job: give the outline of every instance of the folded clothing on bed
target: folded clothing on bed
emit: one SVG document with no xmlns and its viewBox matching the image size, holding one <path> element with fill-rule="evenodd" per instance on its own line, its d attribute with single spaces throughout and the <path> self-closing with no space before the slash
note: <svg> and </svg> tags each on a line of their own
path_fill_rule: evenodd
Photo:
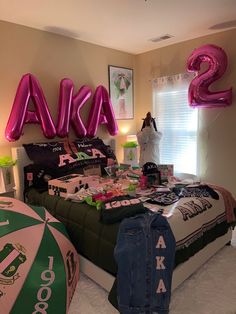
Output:
<svg viewBox="0 0 236 314">
<path fill-rule="evenodd" d="M 144 207 L 144 206 L 142 202 L 137 198 L 126 195 L 124 196 L 119 196 L 105 202 L 103 204 L 101 207 L 101 211 L 100 220 L 104 223 L 108 224 L 112 224 L 120 221 L 126 218 L 147 212 L 149 210 Z"/>
<path fill-rule="evenodd" d="M 219 196 L 217 192 L 212 188 L 209 185 L 203 184 L 195 186 L 191 186 L 181 187 L 182 188 L 177 187 L 173 188 L 173 192 L 177 194 L 180 197 L 211 197 L 214 199 L 218 200 L 219 198 Z"/>
<path fill-rule="evenodd" d="M 162 193 L 160 192 L 156 192 L 158 193 L 154 193 L 149 197 L 151 198 L 146 201 L 148 203 L 161 205 L 164 206 L 169 205 L 178 201 L 179 200 L 179 196 L 173 192 L 166 192 Z"/>
</svg>

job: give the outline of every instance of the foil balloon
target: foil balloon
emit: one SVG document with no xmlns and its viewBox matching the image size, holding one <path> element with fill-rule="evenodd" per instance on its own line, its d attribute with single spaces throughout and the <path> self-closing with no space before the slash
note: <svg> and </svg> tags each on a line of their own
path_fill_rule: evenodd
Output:
<svg viewBox="0 0 236 314">
<path fill-rule="evenodd" d="M 95 136 L 99 124 L 105 124 L 107 127 L 109 133 L 113 136 L 117 134 L 118 130 L 118 128 L 114 113 L 111 102 L 109 96 L 109 95 L 105 87 L 99 85 L 96 89 L 93 100 L 91 109 L 89 114 L 87 132 L 88 136 L 92 137 Z"/>
<path fill-rule="evenodd" d="M 38 82 L 35 77 L 31 74 L 25 74 L 22 78 L 18 86 L 16 94 L 10 115 L 6 126 L 5 133 L 6 138 L 10 141 L 15 141 L 19 139 L 22 134 L 24 124 L 31 123 L 40 123 L 45 137 L 49 138 L 53 138 L 56 134 L 56 130 L 51 116 L 48 107 L 47 103 L 42 90 Z M 28 110 L 30 98 L 31 98 L 35 106 L 35 111 Z"/>
<path fill-rule="evenodd" d="M 222 77 L 227 67 L 227 56 L 223 49 L 217 46 L 208 44 L 200 47 L 194 50 L 190 56 L 187 61 L 187 68 L 189 72 L 199 72 L 201 68 L 201 64 L 206 61 L 210 66 L 204 72 L 200 73 L 194 78 L 190 84 L 188 94 L 189 105 L 192 107 L 207 108 L 225 107 L 232 103 L 232 88 L 227 90 L 210 92 L 209 90 L 209 86 L 218 79 Z"/>
<path fill-rule="evenodd" d="M 79 90 L 77 94 L 73 97 L 72 104 L 71 122 L 73 129 L 74 127 L 75 132 L 78 137 L 82 137 L 86 136 L 87 132 L 87 131 L 81 118 L 80 114 L 80 110 L 82 107 L 90 97 L 92 93 L 91 89 L 87 86 L 82 86 Z"/>
<path fill-rule="evenodd" d="M 77 136 L 82 137 L 88 135 L 92 137 L 96 135 L 98 125 L 105 124 L 108 130 L 111 135 L 117 135 L 118 129 L 110 99 L 107 91 L 104 86 L 99 86 L 96 90 L 94 96 L 91 109 L 88 120 L 88 129 L 85 127 L 80 114 L 81 109 L 90 97 L 92 93 L 91 89 L 87 86 L 82 86 L 79 90 L 77 94 L 73 96 L 74 86 L 73 82 L 69 79 L 65 79 L 61 80 L 60 85 L 58 108 L 57 128 L 55 128 L 53 121 L 51 117 L 45 97 L 39 84 L 35 77 L 31 74 L 25 74 L 22 78 L 18 86 L 16 94 L 12 108 L 5 131 L 6 138 L 10 141 L 15 141 L 19 139 L 22 134 L 24 124 L 41 124 L 44 135 L 48 138 L 52 138 L 56 136 L 56 134 L 60 137 L 66 137 L 69 133 L 70 124 L 71 124 Z M 35 112 L 28 109 L 30 100 L 31 98 L 35 108 Z"/>
<path fill-rule="evenodd" d="M 73 81 L 69 79 L 62 79 L 60 83 L 60 89 L 58 107 L 58 112 L 57 129 L 57 135 L 62 138 L 67 136 L 69 132 L 70 122 L 71 110 L 71 106 L 73 94 L 74 86 Z"/>
</svg>

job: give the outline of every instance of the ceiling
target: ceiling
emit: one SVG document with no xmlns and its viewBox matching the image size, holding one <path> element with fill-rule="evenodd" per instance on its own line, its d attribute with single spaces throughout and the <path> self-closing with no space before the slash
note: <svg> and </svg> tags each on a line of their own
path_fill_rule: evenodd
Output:
<svg viewBox="0 0 236 314">
<path fill-rule="evenodd" d="M 0 19 L 6 21 L 75 38 L 84 41 L 115 49 L 134 54 L 138 54 L 175 43 L 221 31 L 236 27 L 236 0 L 42 0 L 38 1 L 34 0 L 0 0 Z M 150 40 L 167 34 L 174 36 L 169 39 L 158 42 L 153 42 Z"/>
</svg>

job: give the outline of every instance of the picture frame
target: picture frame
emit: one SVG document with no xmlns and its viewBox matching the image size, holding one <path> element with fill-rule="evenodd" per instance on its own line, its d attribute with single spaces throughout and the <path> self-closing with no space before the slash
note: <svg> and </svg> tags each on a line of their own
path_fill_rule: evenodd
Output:
<svg viewBox="0 0 236 314">
<path fill-rule="evenodd" d="M 133 91 L 133 69 L 127 68 L 110 65 L 108 66 L 109 86 L 109 91 L 111 102 L 112 103 L 116 119 L 119 120 L 123 120 L 134 119 Z"/>
</svg>

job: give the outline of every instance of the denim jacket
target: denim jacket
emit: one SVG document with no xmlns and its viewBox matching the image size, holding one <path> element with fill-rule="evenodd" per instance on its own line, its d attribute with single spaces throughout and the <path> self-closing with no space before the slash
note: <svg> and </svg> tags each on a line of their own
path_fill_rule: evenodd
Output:
<svg viewBox="0 0 236 314">
<path fill-rule="evenodd" d="M 123 220 L 120 226 L 114 256 L 118 266 L 117 279 L 117 295 L 120 314 L 149 314 L 153 313 L 164 314 L 168 314 L 171 292 L 171 285 L 175 254 L 175 239 L 167 219 L 158 213 L 148 213 L 129 218 Z"/>
</svg>

